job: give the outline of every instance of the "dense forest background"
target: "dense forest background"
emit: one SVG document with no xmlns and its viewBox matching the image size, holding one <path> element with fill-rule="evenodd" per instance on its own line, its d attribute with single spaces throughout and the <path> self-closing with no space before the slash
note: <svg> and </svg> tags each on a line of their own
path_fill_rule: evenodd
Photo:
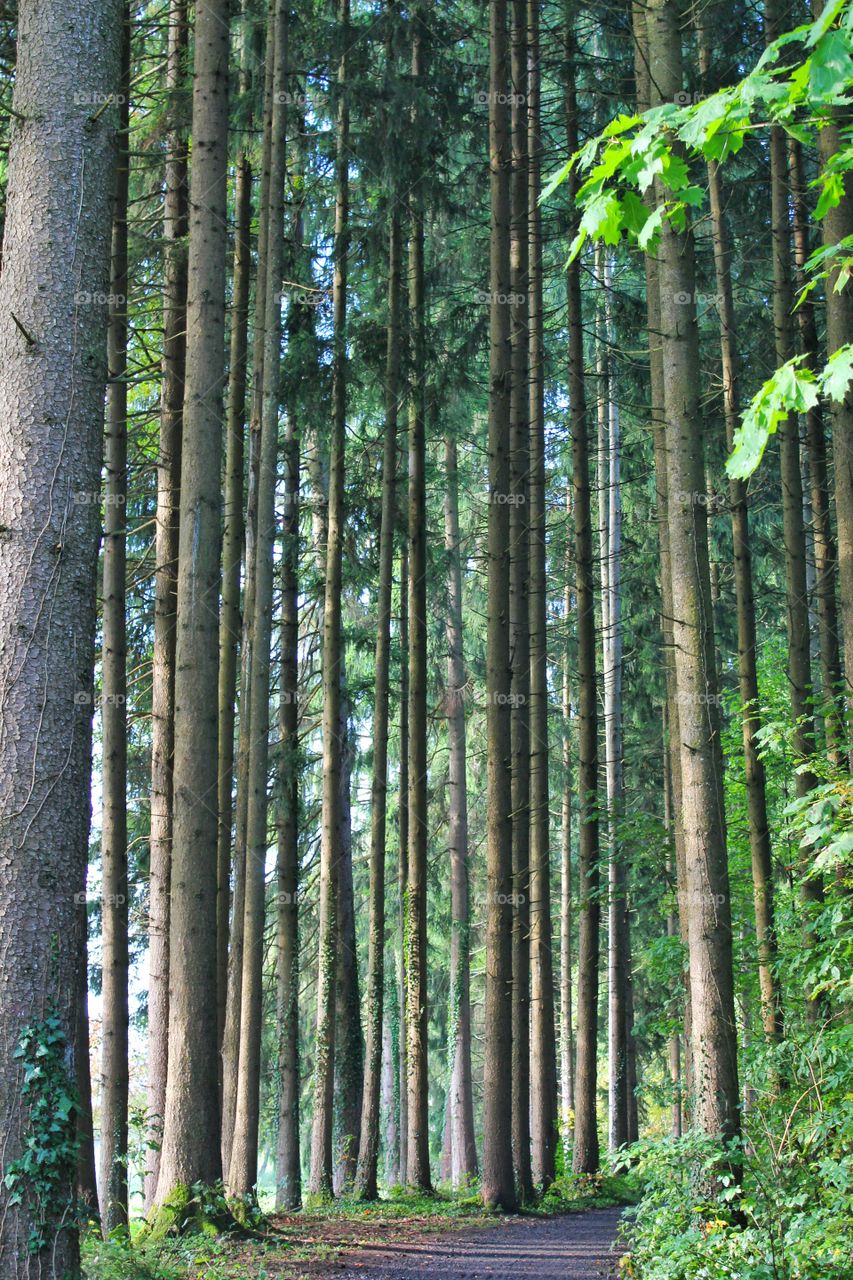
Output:
<svg viewBox="0 0 853 1280">
<path fill-rule="evenodd" d="M 43 0 L 4 6 L 0 48 L 3 260 L 0 282 L 0 535 L 1 838 L 0 1112 L 4 1134 L 0 1266 L 8 1276 L 75 1274 L 78 1224 L 139 1248 L 198 1226 L 259 1223 L 263 1213 L 434 1190 L 499 1208 L 565 1205 L 606 1171 L 627 1170 L 640 1203 L 630 1255 L 638 1276 L 839 1277 L 850 1273 L 851 1153 L 849 670 L 853 661 L 853 469 L 851 465 L 851 14 L 849 6 L 552 0 L 426 3 L 84 0 L 73 14 Z"/>
</svg>

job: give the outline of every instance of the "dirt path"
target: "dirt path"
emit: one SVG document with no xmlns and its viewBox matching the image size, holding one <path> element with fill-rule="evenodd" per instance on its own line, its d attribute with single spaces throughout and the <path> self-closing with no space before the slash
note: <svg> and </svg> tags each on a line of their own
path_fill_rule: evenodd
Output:
<svg viewBox="0 0 853 1280">
<path fill-rule="evenodd" d="M 595 1210 L 548 1219 L 514 1218 L 490 1227 L 403 1240 L 387 1246 L 371 1245 L 346 1256 L 324 1273 L 342 1280 L 525 1280 L 600 1280 L 613 1274 L 616 1258 L 612 1250 L 621 1208 Z"/>
</svg>

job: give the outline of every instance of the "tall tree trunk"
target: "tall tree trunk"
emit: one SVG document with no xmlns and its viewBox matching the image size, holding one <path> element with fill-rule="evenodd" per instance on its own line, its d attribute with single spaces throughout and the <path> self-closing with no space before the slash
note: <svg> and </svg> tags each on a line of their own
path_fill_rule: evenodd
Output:
<svg viewBox="0 0 853 1280">
<path fill-rule="evenodd" d="M 187 143 L 185 129 L 181 127 L 176 99 L 187 78 L 188 25 L 185 0 L 173 0 L 169 12 L 166 88 L 171 99 L 164 181 L 164 241 L 163 338 L 155 543 L 154 622 L 152 677 L 151 777 L 149 854 L 147 1142 L 144 1193 L 146 1212 L 154 1202 L 159 1172 L 166 1094 L 169 1006 L 169 905 L 172 849 L 175 661 L 181 452 L 186 345 L 188 194 Z"/>
<path fill-rule="evenodd" d="M 447 712 L 449 757 L 448 798 L 451 889 L 450 1011 L 448 1045 L 450 1076 L 449 1088 L 450 1176 L 453 1187 L 461 1187 L 476 1177 L 478 1168 L 474 1126 L 471 1056 L 470 959 L 470 926 L 466 727 L 464 696 L 466 684 L 463 641 L 463 606 L 458 500 L 457 443 L 450 435 L 445 442 L 445 493 L 444 516 L 448 579 L 447 646 Z"/>
<path fill-rule="evenodd" d="M 599 1165 L 599 1143 L 596 1112 L 600 918 L 599 887 L 598 742 L 594 584 L 587 414 L 584 380 L 580 264 L 577 259 L 567 267 L 566 280 L 569 322 L 568 370 L 572 434 L 572 485 L 576 578 L 576 618 L 578 650 L 578 684 L 579 932 L 573 1168 L 576 1173 L 595 1173 Z M 573 7 L 566 5 L 566 120 L 568 149 L 573 153 L 577 146 L 577 108 L 574 69 Z M 575 218 L 576 181 L 573 177 L 569 193 Z"/>
<path fill-rule="evenodd" d="M 761 720 L 757 671 L 757 645 L 747 487 L 743 480 L 729 479 L 737 615 L 739 688 L 742 705 L 744 754 L 759 976 L 764 1030 L 769 1040 L 780 1040 L 782 1033 L 782 1008 L 776 980 L 777 947 L 774 926 L 772 850 L 767 812 L 765 769 L 758 749 Z M 740 413 L 737 379 L 735 315 L 730 267 L 731 255 L 728 226 L 725 217 L 722 178 L 718 164 L 710 160 L 707 166 L 720 330 L 723 405 L 728 449 L 732 450 Z M 700 72 L 706 79 L 710 57 L 709 34 L 705 25 L 699 22 Z"/>
<path fill-rule="evenodd" d="M 408 522 L 409 569 L 409 839 L 406 931 L 407 1013 L 406 1021 L 408 1114 L 407 1185 L 426 1189 L 430 1188 L 428 1101 L 427 894 L 428 793 L 427 788 L 427 647 L 425 431 L 426 380 L 423 194 L 417 187 L 411 196 L 411 234 L 409 244 L 409 299 L 412 358 L 408 439 L 409 463 Z M 412 40 L 412 79 L 416 85 L 423 79 L 426 34 L 423 10 L 417 7 L 413 15 Z"/>
<path fill-rule="evenodd" d="M 227 962 L 227 983 L 222 1041 L 222 1155 L 224 1180 L 228 1179 L 237 1104 L 247 865 L 247 831 L 249 800 L 249 772 L 252 736 L 251 715 L 251 682 L 256 581 L 261 432 L 263 406 L 267 273 L 265 264 L 268 239 L 270 171 L 272 156 L 272 128 L 274 59 L 272 55 L 274 9 L 268 6 L 265 21 L 265 49 L 271 50 L 265 61 L 262 152 L 258 216 L 258 263 L 253 316 L 251 399 L 246 511 L 244 526 L 244 579 L 239 686 L 239 719 L 236 770 L 236 799 L 233 868 L 233 888 Z"/>
<path fill-rule="evenodd" d="M 733 1140 L 739 1133 L 736 1027 L 734 1015 L 731 916 L 728 876 L 708 551 L 703 450 L 698 393 L 700 382 L 692 231 L 679 233 L 666 221 L 658 253 L 661 341 L 663 370 L 669 531 L 672 574 L 673 632 L 678 703 L 689 944 L 693 1050 L 694 1117 L 699 1128 L 710 1135 Z M 672 0 L 653 0 L 648 12 L 649 55 L 662 99 L 671 101 L 683 85 L 678 7 Z"/>
<path fill-rule="evenodd" d="M 529 1203 L 533 1197 L 530 1145 L 530 883 L 530 734 L 529 711 L 530 679 L 528 586 L 530 554 L 528 510 L 530 450 L 529 403 L 529 351 L 528 292 L 529 286 L 527 116 L 527 0 L 511 0 L 511 142 L 510 289 L 511 293 L 510 480 L 510 629 L 512 777 L 512 894 L 513 904 L 512 963 L 512 1136 L 516 1184 L 521 1203 Z"/>
<path fill-rule="evenodd" d="M 252 167 L 245 142 L 237 159 L 234 196 L 235 214 L 225 471 L 218 706 L 218 816 L 217 993 L 220 1042 L 224 1037 L 227 1012 L 231 861 L 233 828 L 233 800 L 237 682 L 237 656 L 241 629 L 240 582 L 244 548 L 244 478 L 249 305 L 252 268 L 251 241 L 252 198 Z M 249 69 L 257 42 L 254 27 L 247 29 L 249 18 L 248 4 L 244 4 L 244 23 L 240 78 L 241 92 L 251 99 L 251 78 Z"/>
<path fill-rule="evenodd" d="M 605 433 L 600 458 L 599 502 L 600 506 L 602 595 L 602 664 L 604 699 L 605 767 L 608 820 L 608 1061 L 609 1109 L 608 1146 L 613 1152 L 629 1141 L 628 1048 L 629 1028 L 628 1005 L 628 960 L 627 871 L 618 843 L 618 824 L 622 803 L 622 716 L 621 691 L 622 640 L 621 617 L 621 502 L 619 412 L 615 397 L 615 379 L 610 352 L 614 347 L 611 316 L 612 262 L 606 252 L 600 252 L 600 286 L 603 292 L 602 325 L 599 341 L 601 378 L 599 385 L 600 418 Z"/>
<path fill-rule="evenodd" d="M 221 512 L 222 394 L 224 355 L 229 16 L 228 0 L 200 0 L 196 11 L 193 92 L 194 161 L 191 174 L 186 367 L 181 484 L 175 694 L 173 838 L 170 913 L 170 990 L 168 1070 L 163 1148 L 156 1198 L 162 1205 L 177 1186 L 216 1182 L 221 1175 L 216 979 L 217 815 L 210 798 L 217 793 L 218 608 Z"/>
<path fill-rule="evenodd" d="M 279 1097 L 276 1160 L 276 1205 L 279 1210 L 297 1210 L 301 1205 L 299 1003 L 299 768 L 300 764 L 298 692 L 299 616 L 298 609 L 299 495 L 300 445 L 293 412 L 289 413 L 284 445 L 284 514 L 282 528 L 281 593 L 281 676 L 278 720 L 279 740 L 277 764 L 278 790 L 277 919 L 277 1012 Z"/>
<path fill-rule="evenodd" d="M 281 291 L 284 239 L 284 187 L 286 158 L 287 0 L 271 0 L 268 57 L 273 59 L 273 97 L 266 251 L 262 258 L 266 271 L 261 437 L 259 463 L 254 608 L 252 623 L 252 661 L 248 694 L 252 736 L 249 760 L 243 955 L 240 1038 L 234 1134 L 227 1181 L 231 1194 L 248 1195 L 257 1181 L 265 903 L 265 873 L 268 842 L 268 806 L 267 783 L 269 754 L 270 678 L 275 533 L 275 498 L 277 474 L 281 346 Z"/>
<path fill-rule="evenodd" d="M 507 0 L 493 0 L 490 9 L 489 149 L 490 181 L 490 370 L 488 434 L 489 478 L 487 642 L 486 659 L 487 715 L 487 888 L 484 1099 L 483 1110 L 484 1144 L 482 1190 L 484 1203 L 511 1211 L 516 1208 L 511 1127 L 512 1103 L 512 831 L 509 610 L 509 541 L 510 455 L 509 451 L 511 346 L 508 297 L 510 290 L 510 144 L 507 105 L 508 93 Z"/>
<path fill-rule="evenodd" d="M 350 14 L 349 0 L 339 0 L 338 19 L 342 44 L 338 70 L 338 87 L 333 304 L 334 338 L 333 352 L 332 419 L 322 657 L 323 711 L 323 756 L 318 983 L 314 1097 L 309 1184 L 311 1195 L 328 1199 L 333 1189 L 332 1124 L 333 1120 L 337 888 L 337 863 L 341 810 L 341 592 L 345 462 L 346 377 L 347 365 L 346 332 L 349 181 L 349 112 L 347 96 L 347 49 Z"/>
<path fill-rule="evenodd" d="M 382 1065 L 385 929 L 385 877 L 392 591 L 396 519 L 398 401 L 400 393 L 402 231 L 399 210 L 394 206 L 389 221 L 388 296 L 385 426 L 383 457 L 376 641 L 370 865 L 370 906 L 367 996 L 367 1035 L 361 1128 L 355 1189 L 359 1197 L 370 1200 L 378 1198 L 377 1171 L 379 1148 L 380 1089 Z"/>
<path fill-rule="evenodd" d="M 125 11 L 122 26 L 122 64 L 119 151 L 115 177 L 107 344 L 108 372 L 104 469 L 106 474 L 103 559 L 102 740 L 103 813 L 101 839 L 102 873 L 102 1027 L 100 1105 L 101 1116 L 100 1179 L 102 1190 L 102 1226 L 105 1234 L 128 1223 L 128 1151 L 129 1035 L 128 978 L 127 723 L 127 649 L 126 604 L 128 461 L 127 427 L 128 237 L 130 45 L 130 13 Z"/>
<path fill-rule="evenodd" d="M 299 850 L 301 753 L 299 738 L 299 586 L 300 480 L 301 431 L 293 405 L 288 408 L 283 454 L 284 480 L 281 557 L 280 690 L 278 714 L 279 743 L 276 761 L 277 789 L 277 914 L 276 1015 L 279 1092 L 276 1155 L 276 1205 L 279 1210 L 297 1210 L 301 1204 L 299 979 L 300 975 L 299 904 L 301 900 Z M 313 336 L 312 308 L 300 298 L 291 298 L 288 314 L 288 347 L 298 352 L 300 343 Z M 304 270 L 306 283 L 311 278 L 311 257 L 304 239 L 304 187 L 294 215 L 292 258 L 298 276 Z M 298 177 L 305 176 L 305 109 L 298 108 L 296 122 L 298 137 Z"/>
<path fill-rule="evenodd" d="M 23 0 L 17 9 L 17 53 L 0 287 L 0 521 L 5 531 L 0 542 L 0 682 L 4 691 L 0 762 L 0 953 L 4 959 L 0 997 L 0 1127 L 5 1175 L 0 1186 L 0 1274 L 14 1277 L 26 1270 L 44 1280 L 59 1280 L 79 1270 L 73 1158 L 63 1165 L 49 1205 L 36 1203 L 25 1181 L 14 1183 L 14 1169 L 30 1131 L 30 1110 L 19 1050 L 22 1040 L 31 1066 L 41 1045 L 48 1045 L 48 1061 L 73 1092 L 81 960 L 78 929 L 80 896 L 84 891 L 89 818 L 91 712 L 103 408 L 106 310 L 96 301 L 109 290 L 110 207 L 117 112 L 92 106 L 109 101 L 119 83 L 122 6 L 115 0 L 88 0 L 69 23 L 31 0 Z M 74 1141 L 74 1116 L 60 1123 L 59 1142 Z M 31 1240 L 37 1243 L 36 1257 L 27 1258 Z"/>
<path fill-rule="evenodd" d="M 547 599 L 542 230 L 539 206 L 542 144 L 540 134 L 539 0 L 527 0 L 527 112 L 529 277 L 529 351 L 528 355 L 530 475 L 528 497 L 530 544 L 529 584 L 530 862 L 530 1064 L 532 1175 L 534 1183 L 545 1188 L 554 1180 L 557 1133 L 557 1088 L 551 911 L 547 639 Z"/>
<path fill-rule="evenodd" d="M 679 708 L 675 675 L 671 559 L 668 511 L 669 505 L 665 437 L 663 357 L 661 335 L 659 275 L 657 257 L 646 255 L 645 264 L 649 358 L 650 413 L 652 426 L 660 570 L 662 658 L 666 681 L 667 724 L 671 743 L 679 743 Z M 681 756 L 679 750 L 673 750 L 669 759 L 674 813 L 674 841 L 679 933 L 688 972 L 683 1009 L 684 1076 L 687 1086 L 682 1097 L 682 1109 L 688 1111 L 690 1098 L 692 1021 L 689 970 L 686 871 L 686 857 L 682 816 Z M 635 49 L 635 72 L 638 110 L 644 110 L 661 103 L 661 92 L 656 78 L 651 75 L 646 10 L 635 3 L 632 9 Z"/>
</svg>

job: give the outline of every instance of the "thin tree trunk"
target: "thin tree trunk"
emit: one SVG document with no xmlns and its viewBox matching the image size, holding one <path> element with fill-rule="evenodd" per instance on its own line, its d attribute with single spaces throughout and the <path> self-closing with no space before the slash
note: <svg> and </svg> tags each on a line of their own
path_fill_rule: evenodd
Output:
<svg viewBox="0 0 853 1280">
<path fill-rule="evenodd" d="M 341 594 L 345 461 L 346 377 L 347 364 L 346 335 L 349 179 L 349 113 L 347 97 L 347 47 L 350 16 L 349 0 L 339 0 L 338 19 L 343 46 L 338 67 L 338 89 L 333 306 L 334 325 L 331 451 L 329 473 L 328 525 L 323 630 L 322 680 L 323 686 L 323 758 L 318 983 L 314 1097 L 309 1184 L 311 1195 L 325 1199 L 333 1194 L 332 1134 L 334 1102 L 337 863 L 341 813 L 341 665 L 342 657 Z"/>
<path fill-rule="evenodd" d="M 509 610 L 510 521 L 507 500 L 510 496 L 509 393 L 511 364 L 509 296 L 510 288 L 510 145 L 507 104 L 509 78 L 506 0 L 493 0 L 490 11 L 489 143 L 490 185 L 490 364 L 488 440 L 489 469 L 488 580 L 486 674 L 487 702 L 487 888 L 484 1100 L 483 1109 L 484 1148 L 482 1186 L 483 1203 L 510 1211 L 516 1208 L 511 1127 L 512 1103 L 512 832 Z"/>
<path fill-rule="evenodd" d="M 174 805 L 170 913 L 170 990 L 168 1072 L 163 1146 L 156 1198 L 162 1205 L 178 1186 L 217 1182 L 221 1175 L 216 978 L 217 816 L 210 799 L 217 787 L 218 600 L 220 573 L 222 414 L 221 401 L 224 365 L 229 16 L 228 0 L 200 0 L 196 11 L 193 92 L 194 163 L 191 174 L 186 373 L 184 403 L 175 689 Z"/>
<path fill-rule="evenodd" d="M 400 721 L 399 733 L 398 826 L 398 921 L 399 939 L 398 1082 L 399 1107 L 400 1177 L 405 1180 L 408 1158 L 408 1112 L 406 1022 L 407 996 L 406 947 L 406 900 L 408 891 L 409 775 L 408 759 L 409 719 L 409 668 L 408 553 L 407 540 L 404 536 L 400 556 L 400 646 L 401 652 L 399 709 Z"/>
<path fill-rule="evenodd" d="M 389 223 L 388 296 L 385 427 L 383 459 L 376 640 L 370 864 L 370 907 L 366 1021 L 367 1031 L 363 1101 L 355 1194 L 368 1201 L 378 1198 L 377 1171 L 379 1148 L 380 1091 L 382 1066 L 385 929 L 385 877 L 391 633 L 394 546 L 396 530 L 397 432 L 400 380 L 402 231 L 399 212 L 395 205 Z"/>
<path fill-rule="evenodd" d="M 218 817 L 217 992 L 220 1043 L 224 1037 L 227 1012 L 231 861 L 233 828 L 233 801 L 237 683 L 237 657 L 241 627 L 240 582 L 244 548 L 244 471 L 249 308 L 252 267 L 251 244 L 252 191 L 252 167 L 245 143 L 237 159 L 234 200 L 235 214 L 225 472 L 218 706 Z M 244 31 L 241 55 L 241 91 L 251 99 L 249 67 L 256 43 L 255 32 Z M 244 4 L 244 24 L 249 20 L 248 7 Z"/>
<path fill-rule="evenodd" d="M 532 1202 L 533 1190 L 530 1147 L 530 883 L 530 733 L 529 712 L 530 678 L 528 581 L 530 557 L 530 540 L 528 515 L 530 448 L 529 405 L 529 287 L 527 117 L 527 0 L 511 0 L 511 143 L 510 288 L 511 292 L 510 483 L 510 651 L 511 673 L 513 934 L 512 939 L 512 1136 L 516 1184 L 521 1203 Z"/>
<path fill-rule="evenodd" d="M 600 904 L 599 899 L 598 742 L 594 584 L 587 414 L 584 380 L 580 265 L 577 259 L 567 267 L 566 278 L 569 321 L 568 369 L 572 432 L 572 506 L 574 517 L 578 675 L 579 934 L 573 1168 L 576 1173 L 595 1173 L 599 1165 L 599 1143 L 596 1112 L 599 979 Z M 568 148 L 573 153 L 577 146 L 577 109 L 574 70 L 573 8 L 566 4 L 566 120 Z M 569 195 L 574 209 L 576 182 L 573 176 Z"/>
<path fill-rule="evenodd" d="M 222 1043 L 222 1155 L 224 1180 L 228 1180 L 237 1102 L 244 938 L 251 733 L 251 682 L 256 581 L 261 431 L 263 406 L 267 273 L 265 264 L 268 236 L 270 171 L 272 156 L 272 127 L 274 59 L 271 52 L 273 9 L 268 7 L 265 22 L 265 47 L 271 51 L 265 60 L 262 155 L 258 215 L 258 258 L 252 340 L 252 397 L 250 420 L 247 496 L 244 529 L 244 581 L 242 630 L 240 646 L 239 719 L 236 771 L 236 801 L 233 868 L 233 888 L 227 964 L 227 985 Z"/>
<path fill-rule="evenodd" d="M 537 1186 L 547 1187 L 554 1180 L 557 1136 L 557 1084 L 550 867 L 549 756 L 548 727 L 546 515 L 542 232 L 539 205 L 542 144 L 540 134 L 539 0 L 527 0 L 527 112 L 529 276 L 529 443 L 530 455 L 529 506 L 530 554 L 529 578 L 530 866 L 530 1066 L 532 1179 Z"/>
<path fill-rule="evenodd" d="M 602 353 L 599 401 L 605 437 L 600 455 L 600 500 L 602 587 L 602 661 L 604 698 L 605 766 L 608 819 L 608 1012 L 609 1150 L 614 1151 L 628 1142 L 629 1120 L 628 1073 L 628 965 L 627 870 L 618 846 L 618 822 L 622 804 L 622 717 L 621 694 L 622 636 L 621 624 L 621 502 L 619 412 L 615 397 L 615 378 L 610 355 L 613 345 L 611 314 L 612 263 L 608 255 L 602 251 L 600 280 L 603 292 L 602 325 L 599 347 Z"/>
<path fill-rule="evenodd" d="M 267 275 L 265 298 L 263 377 L 255 563 L 254 615 L 252 621 L 252 661 L 248 694 L 252 735 L 249 756 L 243 956 L 240 1036 L 235 1121 L 227 1183 L 231 1194 L 247 1195 L 256 1185 L 260 1096 L 260 1070 L 265 909 L 265 875 L 268 840 L 268 783 L 270 695 L 270 655 L 272 627 L 276 492 L 280 395 L 281 304 L 284 238 L 284 187 L 286 158 L 287 0 L 271 0 L 268 57 L 273 59 L 273 98 L 266 251 L 262 259 Z"/>
<path fill-rule="evenodd" d="M 669 1037 L 668 1046 L 668 1057 L 670 1080 L 672 1091 L 671 1114 L 671 1133 L 674 1138 L 681 1138 L 683 1129 L 682 1083 L 681 1076 L 681 1038 L 675 1030 Z M 668 842 L 672 831 L 672 794 L 670 756 L 670 747 L 667 738 L 667 707 L 665 702 L 662 709 L 663 775 L 663 826 Z M 674 911 L 669 911 L 667 917 L 667 937 L 674 938 L 678 936 L 678 925 L 677 916 Z M 666 866 L 668 882 L 672 880 L 673 868 L 672 858 L 668 856 Z"/>
<path fill-rule="evenodd" d="M 96 1171 L 92 1103 L 89 1018 L 88 1013 L 88 949 L 87 940 L 88 914 L 84 892 L 80 896 L 76 923 L 77 933 L 77 944 L 80 949 L 78 973 L 77 1028 L 75 1038 L 76 1083 L 78 1106 L 76 1110 L 77 1152 L 77 1193 L 81 1209 L 89 1220 L 98 1220 L 100 1216 Z"/>
<path fill-rule="evenodd" d="M 572 789 L 571 764 L 571 725 L 572 713 L 568 655 L 566 651 L 563 663 L 563 764 L 564 774 L 562 792 L 561 823 L 560 969 L 560 1033 L 561 1127 L 565 1167 L 570 1163 L 573 1140 L 574 1108 L 574 1056 L 572 966 L 572 894 L 571 839 Z M 572 609 L 571 589 L 569 585 L 570 556 L 569 543 L 567 538 L 566 566 L 565 615 L 567 623 Z M 570 495 L 567 501 L 567 515 L 571 512 Z"/>
<path fill-rule="evenodd" d="M 106 311 L 96 300 L 109 291 L 110 218 L 117 112 L 94 110 L 91 104 L 109 102 L 119 80 L 123 5 L 93 0 L 76 7 L 74 22 L 47 21 L 43 5 L 22 0 L 15 16 L 18 38 L 0 288 L 0 522 L 5 530 L 0 543 L 0 682 L 4 694 L 0 742 L 0 954 L 4 959 L 0 997 L 0 1118 L 5 1176 L 0 1185 L 0 1275 L 59 1280 L 80 1270 L 75 1208 L 75 1161 L 68 1161 L 48 1203 L 38 1210 L 28 1189 L 12 1179 L 32 1125 L 18 1049 L 25 1032 L 29 1066 L 36 1067 L 38 1046 L 48 1046 L 47 1062 L 73 1092 L 82 949 L 79 945 L 80 896 L 84 891 L 90 805 L 92 664 L 94 650 Z M 74 1114 L 59 1122 L 58 1142 L 74 1142 Z"/>
<path fill-rule="evenodd" d="M 411 234 L 409 244 L 409 300 L 412 355 L 408 440 L 409 460 L 408 526 L 409 563 L 409 835 L 406 936 L 407 1014 L 406 1021 L 408 1114 L 407 1185 L 424 1189 L 430 1188 L 428 1101 L 427 904 L 428 796 L 427 787 L 427 646 L 425 434 L 426 379 L 423 196 L 416 188 L 411 198 Z M 416 85 L 423 79 L 426 32 L 423 11 L 417 7 L 413 16 L 412 41 L 412 79 Z"/>
<path fill-rule="evenodd" d="M 174 0 L 169 11 L 166 87 L 173 100 L 167 137 L 163 230 L 164 243 L 163 342 L 155 540 L 154 631 L 152 674 L 151 775 L 149 856 L 147 1141 L 144 1192 L 146 1212 L 154 1202 L 159 1171 L 165 1107 L 168 1049 L 169 991 L 169 905 L 172 845 L 174 728 L 174 698 L 181 449 L 186 345 L 188 190 L 186 131 L 179 126 L 174 98 L 185 83 L 188 42 L 188 26 L 185 0 Z"/>
<path fill-rule="evenodd" d="M 470 961 L 470 920 L 466 731 L 464 692 L 466 685 L 463 632 L 463 606 L 458 501 L 457 445 L 455 438 L 448 436 L 445 442 L 445 547 L 448 568 L 447 659 L 447 710 L 449 762 L 449 833 L 451 878 L 450 1009 L 448 1047 L 450 1066 L 449 1096 L 450 1176 L 453 1187 L 461 1187 L 476 1177 L 478 1168 L 474 1126 L 471 1057 Z"/>
<path fill-rule="evenodd" d="M 126 578 L 127 552 L 128 442 L 127 438 L 128 236 L 130 45 L 130 14 L 126 10 L 122 24 L 122 62 L 119 149 L 115 178 L 107 344 L 108 374 L 104 468 L 106 474 L 103 560 L 102 739 L 103 813 L 101 839 L 102 873 L 102 1024 L 100 1106 L 101 1119 L 100 1180 L 102 1191 L 102 1225 L 105 1235 L 128 1222 L 128 1097 L 129 1093 L 128 922 L 127 779 L 127 679 Z"/>
<path fill-rule="evenodd" d="M 727 1141 L 739 1135 L 737 1047 L 734 1015 L 731 916 L 727 861 L 708 551 L 703 450 L 698 395 L 700 385 L 698 331 L 693 300 L 695 293 L 692 232 L 679 233 L 666 221 L 658 253 L 667 466 L 668 517 L 671 556 L 676 683 L 678 702 L 690 963 L 695 1124 L 707 1134 Z M 649 53 L 662 99 L 671 101 L 682 85 L 679 15 L 673 0 L 653 0 L 648 12 Z"/>
</svg>

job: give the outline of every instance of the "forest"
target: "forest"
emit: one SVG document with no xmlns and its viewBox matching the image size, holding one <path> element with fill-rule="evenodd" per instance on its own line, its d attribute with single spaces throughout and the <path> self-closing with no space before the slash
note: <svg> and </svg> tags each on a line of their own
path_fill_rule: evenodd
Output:
<svg viewBox="0 0 853 1280">
<path fill-rule="evenodd" d="M 363 1277 L 589 1277 L 613 1267 L 630 1280 L 851 1280 L 853 1249 L 853 6 L 847 0 L 110 0 L 5 0 L 0 28 L 0 1280 L 241 1280 L 340 1274 L 344 1255 Z M 583 1270 L 585 1231 L 605 1270 Z"/>
</svg>

